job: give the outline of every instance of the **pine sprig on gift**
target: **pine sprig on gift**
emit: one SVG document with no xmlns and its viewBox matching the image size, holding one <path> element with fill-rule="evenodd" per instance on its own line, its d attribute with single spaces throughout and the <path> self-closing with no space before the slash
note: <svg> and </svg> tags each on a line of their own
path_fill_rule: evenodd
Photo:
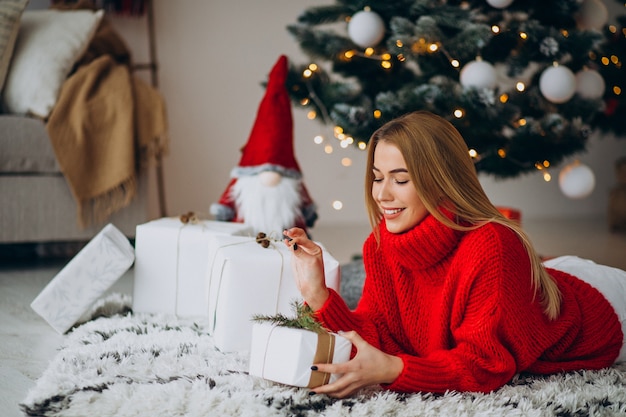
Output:
<svg viewBox="0 0 626 417">
<path fill-rule="evenodd" d="M 279 326 L 284 327 L 309 330 L 318 333 L 324 333 L 328 331 L 315 319 L 313 310 L 307 305 L 297 300 L 292 303 L 292 306 L 296 314 L 295 317 L 289 317 L 281 313 L 277 313 L 275 316 L 261 315 L 254 315 L 251 320 L 258 322 L 269 322 Z"/>
</svg>

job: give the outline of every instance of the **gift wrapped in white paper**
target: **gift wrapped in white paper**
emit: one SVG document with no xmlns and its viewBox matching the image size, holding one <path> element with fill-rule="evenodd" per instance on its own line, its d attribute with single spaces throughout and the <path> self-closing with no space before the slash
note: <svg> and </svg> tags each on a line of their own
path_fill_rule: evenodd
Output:
<svg viewBox="0 0 626 417">
<path fill-rule="evenodd" d="M 236 236 L 212 236 L 209 243 L 209 267 L 207 271 L 209 286 L 208 298 L 209 304 L 209 330 L 214 338 L 217 348 L 223 351 L 246 351 L 250 349 L 252 325 L 252 316 L 257 315 L 291 314 L 294 301 L 302 299 L 294 278 L 291 262 L 292 254 L 282 241 L 272 241 L 268 247 L 263 247 L 255 239 Z M 323 250 L 323 260 L 327 287 L 340 291 L 340 264 L 328 251 Z"/>
<path fill-rule="evenodd" d="M 134 260 L 134 250 L 127 237 L 112 224 L 108 224 L 58 273 L 40 293 L 31 304 L 32 309 L 46 320 L 56 331 L 62 334 L 71 328 L 89 309 L 131 266 Z"/>
<path fill-rule="evenodd" d="M 267 323 L 253 323 L 249 368 L 249 374 L 276 382 L 294 386 L 312 388 L 333 382 L 340 376 L 336 374 L 330 374 L 311 370 L 311 366 L 316 363 L 341 363 L 349 361 L 352 347 L 351 341 L 335 333 L 318 333 L 308 330 L 283 327 Z"/>
<path fill-rule="evenodd" d="M 158 219 L 137 226 L 136 231 L 133 300 L 133 311 L 139 313 L 164 313 L 173 314 L 183 317 L 206 316 L 208 311 L 206 271 L 208 263 L 208 238 L 214 235 L 246 235 L 252 231 L 247 225 L 241 223 L 205 220 L 184 223 L 178 218 L 171 217 Z"/>
</svg>

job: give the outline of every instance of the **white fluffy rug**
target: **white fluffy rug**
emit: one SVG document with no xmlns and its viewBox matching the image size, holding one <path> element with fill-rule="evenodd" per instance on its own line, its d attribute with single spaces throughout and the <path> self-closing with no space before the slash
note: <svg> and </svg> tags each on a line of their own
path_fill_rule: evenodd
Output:
<svg viewBox="0 0 626 417">
<path fill-rule="evenodd" d="M 64 345 L 34 387 L 21 402 L 21 408 L 29 416 L 75 416 L 121 417 L 140 416 L 437 416 L 599 416 L 626 415 L 626 364 L 601 371 L 588 371 L 542 377 L 519 375 L 508 385 L 488 395 L 470 393 L 426 394 L 401 395 L 376 389 L 365 390 L 351 399 L 335 400 L 323 395 L 310 395 L 308 390 L 279 385 L 247 375 L 247 355 L 222 353 L 216 350 L 204 322 L 184 320 L 162 315 L 135 315 L 128 313 L 106 317 L 107 311 L 100 311 L 101 316 L 78 327 L 67 336 Z"/>
</svg>

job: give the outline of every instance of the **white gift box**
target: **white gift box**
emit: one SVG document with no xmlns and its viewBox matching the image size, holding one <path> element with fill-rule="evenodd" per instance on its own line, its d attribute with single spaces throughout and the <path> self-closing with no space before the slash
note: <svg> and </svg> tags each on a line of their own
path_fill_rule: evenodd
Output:
<svg viewBox="0 0 626 417">
<path fill-rule="evenodd" d="M 340 375 L 311 370 L 311 366 L 316 363 L 341 363 L 349 361 L 352 347 L 351 341 L 337 334 L 331 333 L 318 334 L 312 331 L 278 326 L 268 323 L 253 323 L 249 368 L 249 374 L 280 383 L 300 387 L 312 388 L 334 382 Z"/>
<path fill-rule="evenodd" d="M 137 226 L 135 241 L 135 257 L 133 297 L 133 311 L 139 313 L 161 313 L 174 314 L 181 317 L 206 316 L 208 311 L 206 271 L 208 263 L 208 246 L 209 238 L 214 235 L 245 235 L 252 232 L 248 226 L 241 223 L 205 220 L 183 223 L 179 218 L 169 217 L 155 220 Z"/>
<path fill-rule="evenodd" d="M 69 330 L 89 309 L 132 265 L 135 257 L 133 248 L 126 236 L 112 224 L 108 224 L 58 273 L 31 303 L 31 307 L 58 332 L 62 334 Z"/>
<path fill-rule="evenodd" d="M 225 352 L 236 351 L 242 352 L 250 349 L 253 316 L 259 314 L 272 316 L 279 313 L 287 315 L 293 312 L 293 301 L 303 301 L 296 284 L 291 263 L 292 254 L 282 241 L 274 241 L 266 248 L 256 242 L 256 239 L 236 236 L 213 236 L 209 243 L 209 268 L 207 272 L 209 287 L 208 295 L 209 309 L 209 331 L 213 336 L 217 348 Z M 327 287 L 339 291 L 340 283 L 340 264 L 328 251 L 323 250 L 324 267 Z"/>
</svg>

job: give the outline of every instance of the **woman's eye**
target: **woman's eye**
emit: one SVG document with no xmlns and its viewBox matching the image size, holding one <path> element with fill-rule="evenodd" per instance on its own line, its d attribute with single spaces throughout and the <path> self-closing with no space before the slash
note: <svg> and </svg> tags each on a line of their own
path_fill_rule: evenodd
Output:
<svg viewBox="0 0 626 417">
<path fill-rule="evenodd" d="M 374 177 L 373 182 L 382 182 L 383 180 L 383 178 L 375 178 Z"/>
<path fill-rule="evenodd" d="M 401 185 L 405 184 L 409 182 L 409 180 L 395 180 L 396 183 L 400 185 Z"/>
</svg>

